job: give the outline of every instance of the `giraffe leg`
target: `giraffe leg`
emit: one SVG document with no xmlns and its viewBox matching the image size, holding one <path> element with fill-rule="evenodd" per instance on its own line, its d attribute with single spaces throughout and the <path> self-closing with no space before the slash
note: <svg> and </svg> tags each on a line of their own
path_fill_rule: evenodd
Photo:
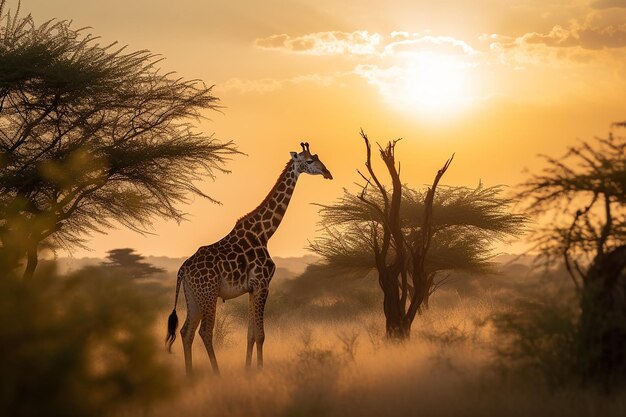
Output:
<svg viewBox="0 0 626 417">
<path fill-rule="evenodd" d="M 203 313 L 203 315 L 199 333 L 205 345 L 213 370 L 216 375 L 220 374 L 218 365 L 213 345 L 213 332 L 215 320 L 217 296 L 209 298 L 206 309 Z"/>
<path fill-rule="evenodd" d="M 265 305 L 269 292 L 267 288 L 263 288 L 254 293 L 254 340 L 256 344 L 257 354 L 257 366 L 260 370 L 263 366 L 263 344 L 265 339 L 263 318 Z"/>
<path fill-rule="evenodd" d="M 200 310 L 196 301 L 186 282 L 183 282 L 187 307 L 187 317 L 180 331 L 181 337 L 183 343 L 186 371 L 187 376 L 192 376 L 192 345 L 195 335 L 196 330 L 200 322 L 201 314 Z"/>
<path fill-rule="evenodd" d="M 252 360 L 252 354 L 255 341 L 255 333 L 254 310 L 254 297 L 252 293 L 249 294 L 248 313 L 248 323 L 247 342 L 246 365 L 246 369 L 250 369 Z"/>
</svg>

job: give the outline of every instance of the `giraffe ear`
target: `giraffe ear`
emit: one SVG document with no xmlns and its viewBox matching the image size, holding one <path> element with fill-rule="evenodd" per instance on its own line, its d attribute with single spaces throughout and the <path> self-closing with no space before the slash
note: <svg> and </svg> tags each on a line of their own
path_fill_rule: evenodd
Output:
<svg viewBox="0 0 626 417">
<path fill-rule="evenodd" d="M 296 152 L 290 152 L 290 154 L 292 158 L 294 161 L 298 159 L 298 153 Z"/>
</svg>

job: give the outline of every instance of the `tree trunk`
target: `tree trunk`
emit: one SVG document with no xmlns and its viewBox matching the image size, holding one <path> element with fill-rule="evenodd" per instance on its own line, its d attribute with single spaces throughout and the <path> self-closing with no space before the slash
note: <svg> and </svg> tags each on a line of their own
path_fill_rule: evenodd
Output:
<svg viewBox="0 0 626 417">
<path fill-rule="evenodd" d="M 385 164 L 392 181 L 391 196 L 376 176 L 371 164 L 371 146 L 366 134 L 361 129 L 361 134 L 366 146 L 366 166 L 370 175 L 369 179 L 359 171 L 359 173 L 366 182 L 358 198 L 385 220 L 381 223 L 383 236 L 378 234 L 377 226 L 372 230 L 374 255 L 379 276 L 379 282 L 384 296 L 383 307 L 386 320 L 386 337 L 397 341 L 409 339 L 412 322 L 423 299 L 423 294 L 417 294 L 417 290 L 424 290 L 424 285 L 418 286 L 417 275 L 413 274 L 413 292 L 408 310 L 406 305 L 407 299 L 408 284 L 406 280 L 408 255 L 409 248 L 403 231 L 400 213 L 403 186 L 400 177 L 400 166 L 395 163 L 395 146 L 398 140 L 389 142 L 385 148 L 379 146 L 381 159 Z M 453 155 L 438 172 L 433 183 L 426 196 L 424 217 L 421 226 L 422 239 L 415 243 L 418 247 L 413 253 L 415 268 L 420 278 L 424 276 L 424 259 L 428 251 L 432 234 L 432 208 L 436 186 L 452 161 Z M 374 183 L 383 202 L 383 206 L 367 198 L 367 188 Z M 393 255 L 388 257 L 390 248 L 393 248 Z M 421 297 L 417 303 L 417 296 Z"/>
<path fill-rule="evenodd" d="M 585 383 L 596 383 L 603 387 L 606 392 L 623 385 L 626 381 L 626 244 L 607 254 L 598 255 L 590 268 L 584 283 L 581 306 L 582 312 L 579 327 L 579 335 L 578 358 L 580 367 Z"/>
<path fill-rule="evenodd" d="M 38 246 L 36 243 L 29 245 L 27 252 L 27 262 L 26 267 L 23 274 L 23 280 L 30 280 L 33 276 L 38 263 Z"/>
<path fill-rule="evenodd" d="M 397 294 L 389 294 L 385 291 L 384 296 L 384 311 L 386 322 L 386 335 L 388 339 L 400 341 L 408 339 L 410 336 L 410 322 L 407 321 L 399 302 Z"/>
</svg>

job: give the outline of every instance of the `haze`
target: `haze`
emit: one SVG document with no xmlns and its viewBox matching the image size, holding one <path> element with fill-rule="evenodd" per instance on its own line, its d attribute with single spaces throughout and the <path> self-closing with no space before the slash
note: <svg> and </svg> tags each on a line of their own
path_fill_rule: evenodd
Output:
<svg viewBox="0 0 626 417">
<path fill-rule="evenodd" d="M 77 250 L 73 256 L 98 256 L 122 244 L 149 255 L 186 256 L 200 246 L 217 240 L 230 230 L 235 220 L 255 207 L 269 191 L 292 151 L 305 138 L 335 176 L 334 182 L 306 176 L 301 179 L 282 226 L 269 245 L 274 256 L 302 256 L 308 241 L 315 237 L 317 209 L 309 203 L 328 203 L 340 195 L 342 187 L 351 187 L 365 158 L 358 131 L 362 126 L 375 141 L 404 137 L 398 148 L 404 180 L 415 186 L 431 181 L 435 171 L 454 151 L 457 157 L 444 182 L 452 185 L 515 184 L 523 179 L 523 168 L 536 169 L 541 162 L 536 154 L 560 155 L 569 143 L 605 134 L 611 122 L 622 120 L 626 101 L 626 2 L 622 0 L 574 1 L 396 1 L 386 5 L 371 1 L 218 1 L 180 0 L 176 2 L 157 0 L 87 2 L 74 0 L 40 1 L 22 1 L 22 12 L 32 13 L 37 23 L 53 18 L 73 19 L 75 27 L 91 26 L 90 32 L 101 37 L 101 44 L 117 41 L 132 50 L 146 49 L 163 56 L 162 71 L 176 71 L 182 78 L 198 78 L 211 85 L 224 106 L 223 113 L 211 113 L 201 127 L 222 139 L 233 139 L 247 156 L 239 156 L 227 165 L 233 174 L 207 179 L 202 189 L 223 203 L 219 206 L 197 199 L 187 206 L 188 221 L 181 224 L 156 221 L 153 235 L 143 236 L 121 228 L 87 242 L 92 252 Z"/>
</svg>

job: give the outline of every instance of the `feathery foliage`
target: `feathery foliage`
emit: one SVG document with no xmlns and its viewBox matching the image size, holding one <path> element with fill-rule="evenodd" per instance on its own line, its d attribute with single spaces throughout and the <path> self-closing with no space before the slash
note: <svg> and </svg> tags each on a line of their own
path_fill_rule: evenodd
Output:
<svg viewBox="0 0 626 417">
<path fill-rule="evenodd" d="M 198 182 L 207 176 L 212 178 L 216 172 L 226 172 L 225 163 L 237 151 L 232 142 L 223 142 L 200 132 L 192 122 L 202 118 L 205 111 L 220 109 L 211 88 L 198 81 L 187 81 L 156 69 L 159 59 L 148 51 L 126 52 L 124 47 L 99 45 L 96 38 L 81 29 L 74 29 L 70 22 L 52 20 L 37 26 L 30 15 L 23 17 L 5 10 L 5 0 L 0 0 L 0 236 L 3 261 L 13 266 L 27 251 L 35 264 L 37 247 L 45 241 L 49 246 L 70 248 L 81 244 L 89 233 L 102 231 L 118 224 L 140 232 L 146 231 L 155 217 L 183 220 L 184 216 L 177 204 L 186 202 L 191 195 L 198 195 L 216 202 L 198 187 Z"/>
<path fill-rule="evenodd" d="M 433 201 L 433 237 L 426 263 L 428 271 L 435 272 L 454 269 L 481 272 L 489 269 L 493 243 L 506 240 L 522 233 L 527 220 L 525 216 L 510 212 L 514 201 L 503 196 L 504 190 L 502 186 L 486 187 L 480 184 L 475 188 L 440 186 Z M 383 220 L 379 212 L 360 201 L 357 194 L 344 188 L 344 193 L 335 203 L 328 205 L 319 205 L 323 234 L 310 245 L 311 249 L 322 257 L 329 266 L 354 274 L 363 275 L 376 266 L 372 257 L 373 239 L 381 233 L 373 233 L 373 229 L 380 229 Z M 408 241 L 420 232 L 419 220 L 423 217 L 425 192 L 413 189 L 404 184 L 400 212 L 403 231 Z M 371 195 L 371 199 L 382 205 L 382 197 Z"/>
<path fill-rule="evenodd" d="M 626 244 L 626 135 L 620 134 L 620 128 L 626 128 L 626 122 L 614 124 L 607 138 L 596 138 L 594 142 L 584 142 L 572 147 L 559 159 L 543 155 L 547 165 L 541 173 L 534 175 L 521 185 L 519 197 L 527 200 L 527 212 L 544 220 L 531 237 L 544 263 L 551 264 L 563 261 L 576 286 L 580 290 L 586 275 L 586 270 L 597 255 L 609 253 Z"/>
<path fill-rule="evenodd" d="M 598 138 L 593 142 L 583 142 L 570 148 L 561 159 L 544 156 L 548 166 L 523 184 L 520 195 L 528 200 L 528 212 L 536 215 L 543 224 L 532 236 L 544 264 L 548 265 L 562 262 L 574 284 L 580 301 L 581 312 L 577 324 L 576 339 L 570 349 L 576 352 L 576 370 L 585 383 L 596 383 L 606 391 L 626 386 L 626 240 L 626 138 L 620 129 L 626 128 L 626 122 L 614 123 L 607 138 Z"/>
<path fill-rule="evenodd" d="M 379 284 L 384 295 L 383 307 L 386 320 L 387 337 L 402 339 L 408 338 L 415 315 L 428 305 L 429 296 L 445 282 L 446 278 L 435 280 L 438 273 L 447 270 L 485 272 L 489 269 L 492 243 L 522 234 L 526 220 L 525 216 L 511 213 L 510 208 L 514 201 L 502 196 L 502 187 L 485 187 L 481 184 L 474 188 L 437 186 L 452 162 L 453 156 L 438 170 L 431 187 L 424 191 L 413 189 L 401 182 L 399 165 L 394 157 L 397 141 L 390 141 L 385 147 L 379 146 L 380 156 L 386 167 L 392 186 L 385 186 L 379 179 L 371 164 L 371 146 L 367 135 L 360 131 L 366 147 L 366 166 L 369 177 L 358 171 L 365 183 L 357 194 L 344 189 L 344 194 L 333 204 L 319 206 L 323 233 L 309 248 L 322 257 L 327 267 L 357 276 L 364 276 L 373 269 L 377 270 Z"/>
</svg>

